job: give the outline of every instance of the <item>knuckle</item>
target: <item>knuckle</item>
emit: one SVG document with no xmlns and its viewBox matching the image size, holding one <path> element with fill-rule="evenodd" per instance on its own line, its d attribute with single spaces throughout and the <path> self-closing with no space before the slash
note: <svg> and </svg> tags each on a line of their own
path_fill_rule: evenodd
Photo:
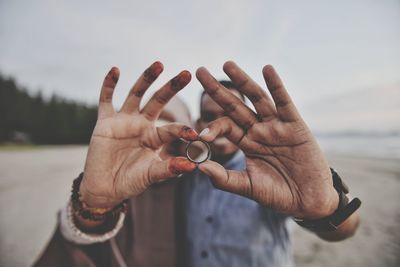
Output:
<svg viewBox="0 0 400 267">
<path fill-rule="evenodd" d="M 230 114 L 234 112 L 237 108 L 237 103 L 233 102 L 229 102 L 231 103 L 227 103 L 224 105 L 224 109 L 226 113 Z"/>
<path fill-rule="evenodd" d="M 133 88 L 131 91 L 131 95 L 132 94 L 138 97 L 142 97 L 146 91 L 147 89 L 147 87 L 135 87 L 137 88 Z"/>
<path fill-rule="evenodd" d="M 249 83 L 249 79 L 248 78 L 244 78 L 242 79 L 237 81 L 236 83 L 239 88 L 243 88 L 244 87 Z"/>
<path fill-rule="evenodd" d="M 164 105 L 169 101 L 169 97 L 164 94 L 164 93 L 159 91 L 154 94 L 154 100 L 163 105 Z"/>
<path fill-rule="evenodd" d="M 207 94 L 211 97 L 215 96 L 217 93 L 219 89 L 219 88 L 218 84 L 217 86 L 208 88 L 207 90 Z"/>
<path fill-rule="evenodd" d="M 276 83 L 272 83 L 269 87 L 269 91 L 272 92 L 270 93 L 278 91 L 278 90 L 282 88 L 281 87 L 280 85 Z"/>
<path fill-rule="evenodd" d="M 284 107 L 289 106 L 291 102 L 285 99 L 279 98 L 275 100 L 275 104 L 280 107 Z"/>
<path fill-rule="evenodd" d="M 208 127 L 211 128 L 218 128 L 220 126 L 224 125 L 229 124 L 229 119 L 230 121 L 229 117 L 223 116 L 225 117 L 218 118 L 218 119 L 213 121 L 208 124 Z"/>
<path fill-rule="evenodd" d="M 242 128 L 243 128 L 245 132 L 249 131 L 255 123 L 255 120 L 250 120 L 248 121 L 247 121 L 242 124 Z"/>
<path fill-rule="evenodd" d="M 248 97 L 251 102 L 255 104 L 256 103 L 260 102 L 264 96 L 260 94 L 256 93 L 257 94 L 249 94 Z"/>
</svg>

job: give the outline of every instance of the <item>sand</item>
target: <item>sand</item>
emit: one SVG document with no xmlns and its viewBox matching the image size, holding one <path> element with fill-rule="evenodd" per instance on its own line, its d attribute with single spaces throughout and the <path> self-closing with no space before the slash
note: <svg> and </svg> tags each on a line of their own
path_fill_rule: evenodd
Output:
<svg viewBox="0 0 400 267">
<path fill-rule="evenodd" d="M 400 266 L 400 212 L 399 208 L 400 198 L 400 160 L 365 158 L 347 155 L 329 155 L 331 165 L 336 168 L 350 188 L 351 195 L 359 197 L 363 202 L 360 210 L 361 222 L 359 229 L 353 237 L 341 242 L 333 243 L 321 241 L 313 234 L 305 231 L 299 227 L 295 229 L 294 237 L 295 247 L 295 259 L 298 266 L 322 266 L 326 267 L 337 266 Z"/>
<path fill-rule="evenodd" d="M 76 177 L 83 168 L 86 151 L 86 146 L 64 146 L 62 147 L 42 147 L 35 149 L 16 151 L 0 151 L 0 266 L 29 266 L 42 250 L 54 230 L 56 222 L 56 213 L 67 201 L 72 180 Z M 331 165 L 335 167 L 344 178 L 351 189 L 352 195 L 360 198 L 363 202 L 361 210 L 362 221 L 359 229 L 355 236 L 343 242 L 331 243 L 320 240 L 315 235 L 295 226 L 293 235 L 295 260 L 297 266 L 342 266 L 366 267 L 371 266 L 400 266 L 400 212 L 399 208 L 400 198 L 400 160 L 366 157 L 352 155 L 328 154 Z"/>
</svg>

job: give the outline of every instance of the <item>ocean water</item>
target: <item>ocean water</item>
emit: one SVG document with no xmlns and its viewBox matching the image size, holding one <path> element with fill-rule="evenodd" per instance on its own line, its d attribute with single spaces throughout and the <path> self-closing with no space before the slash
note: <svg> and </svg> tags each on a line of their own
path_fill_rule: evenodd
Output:
<svg viewBox="0 0 400 267">
<path fill-rule="evenodd" d="M 317 136 L 317 140 L 319 144 L 324 152 L 346 154 L 358 156 L 372 157 L 383 158 L 400 159 L 400 136 L 332 136 Z"/>
</svg>

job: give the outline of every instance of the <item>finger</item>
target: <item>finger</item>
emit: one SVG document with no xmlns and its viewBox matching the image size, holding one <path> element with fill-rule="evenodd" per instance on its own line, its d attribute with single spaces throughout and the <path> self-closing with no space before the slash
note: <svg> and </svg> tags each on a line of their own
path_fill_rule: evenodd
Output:
<svg viewBox="0 0 400 267">
<path fill-rule="evenodd" d="M 222 117 L 208 124 L 207 128 L 203 129 L 203 131 L 199 134 L 199 138 L 207 142 L 213 142 L 217 138 L 223 136 L 227 138 L 233 143 L 237 145 L 242 149 L 246 147 L 246 143 L 248 143 L 248 140 L 243 129 L 238 126 L 231 118 L 227 117 Z"/>
<path fill-rule="evenodd" d="M 194 171 L 197 167 L 197 165 L 183 157 L 174 157 L 176 158 L 171 158 L 167 160 L 161 161 L 154 161 L 150 166 L 149 171 L 149 175 L 150 183 L 158 182 L 165 179 L 175 177 L 182 173 L 186 173 Z"/>
<path fill-rule="evenodd" d="M 295 121 L 300 119 L 300 116 L 296 108 L 284 86 L 280 78 L 275 70 L 271 65 L 268 65 L 263 68 L 263 75 L 268 88 L 274 100 L 278 115 L 282 120 L 287 121 Z"/>
<path fill-rule="evenodd" d="M 237 87 L 237 89 L 247 96 L 254 106 L 257 112 L 257 116 L 260 118 L 267 118 L 276 114 L 276 112 L 273 101 L 269 97 L 264 89 L 263 89 L 253 80 L 240 68 L 232 61 L 229 61 L 224 64 L 223 68 L 225 73 L 229 76 L 232 81 Z"/>
<path fill-rule="evenodd" d="M 191 78 L 190 72 L 185 70 L 180 73 L 166 84 L 154 94 L 142 110 L 141 113 L 145 115 L 147 119 L 152 120 L 157 119 L 161 112 L 163 108 L 173 96 L 186 86 L 190 82 Z"/>
<path fill-rule="evenodd" d="M 144 94 L 151 84 L 156 80 L 163 70 L 163 66 L 161 62 L 156 61 L 151 66 L 146 69 L 133 86 L 130 91 L 120 111 L 126 113 L 131 113 L 139 110 L 139 106 L 142 98 Z"/>
<path fill-rule="evenodd" d="M 250 198 L 253 197 L 251 180 L 246 171 L 242 171 L 226 170 L 223 166 L 216 162 L 209 160 L 198 166 L 199 170 L 201 171 L 211 178 L 212 183 L 218 188 L 227 191 L 245 196 Z"/>
<path fill-rule="evenodd" d="M 161 145 L 170 143 L 179 138 L 181 138 L 188 141 L 194 141 L 198 139 L 198 135 L 196 131 L 193 129 L 183 124 L 179 123 L 171 123 L 166 125 L 159 127 L 156 128 L 158 135 L 158 142 L 157 147 L 161 146 Z"/>
<path fill-rule="evenodd" d="M 112 104 L 112 98 L 114 90 L 119 78 L 120 72 L 118 68 L 114 67 L 113 66 L 104 79 L 100 94 L 99 103 L 98 115 L 99 119 L 102 119 L 110 116 L 114 114 L 116 112 L 115 111 Z"/>
<path fill-rule="evenodd" d="M 237 97 L 231 92 L 223 86 L 203 67 L 202 67 L 197 70 L 196 74 L 197 78 L 211 98 L 216 102 L 224 109 L 225 113 L 235 121 L 240 126 L 245 129 L 249 129 L 257 120 L 256 116 L 253 111 L 249 108 Z"/>
</svg>

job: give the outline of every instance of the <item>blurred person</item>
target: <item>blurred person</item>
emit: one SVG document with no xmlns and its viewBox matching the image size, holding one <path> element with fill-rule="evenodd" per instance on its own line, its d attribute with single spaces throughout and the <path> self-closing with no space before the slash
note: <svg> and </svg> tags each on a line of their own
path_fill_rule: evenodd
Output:
<svg viewBox="0 0 400 267">
<path fill-rule="evenodd" d="M 290 239 L 289 214 L 304 218 L 302 207 L 293 207 L 304 203 L 292 203 L 299 197 L 298 201 L 306 201 L 306 197 L 293 195 L 300 186 L 289 184 L 298 182 L 289 176 L 298 173 L 287 173 L 294 170 L 284 165 L 303 164 L 310 169 L 321 167 L 326 163 L 313 138 L 303 122 L 296 116 L 297 123 L 285 123 L 279 116 L 283 112 L 279 104 L 292 105 L 277 75 L 270 66 L 265 69 L 264 74 L 270 89 L 280 89 L 272 95 L 277 102 L 274 107 L 272 100 L 248 76 L 233 63 L 229 62 L 225 66 L 224 70 L 235 83 L 228 81 L 215 82 L 205 69 L 199 69 L 198 77 L 205 89 L 200 96 L 200 117 L 196 123 L 196 129 L 200 134 L 200 138 L 210 142 L 212 153 L 211 161 L 201 164 L 185 181 L 185 223 L 186 227 L 185 252 L 185 266 L 293 266 L 292 244 Z M 358 226 L 358 215 L 354 216 L 342 230 L 335 233 L 318 233 L 320 237 L 329 240 L 343 239 L 351 235 Z M 308 211 L 314 216 L 321 217 L 329 213 L 322 208 L 327 200 L 312 191 L 311 185 L 307 190 L 314 194 L 312 201 L 322 201 Z M 259 113 L 256 114 L 245 106 L 245 93 L 250 99 Z M 308 165 L 307 153 L 314 158 L 314 165 Z M 256 174 L 258 177 L 266 176 L 265 180 L 254 180 L 250 177 Z M 293 105 L 284 112 L 297 114 Z M 256 189 L 261 197 L 254 202 Z M 314 188 L 324 190 L 324 186 L 318 185 Z M 256 116 L 264 112 L 265 118 Z M 324 195 L 337 192 L 320 192 Z M 296 150 L 298 146 L 310 147 Z M 245 153 L 240 151 L 238 145 L 242 147 Z M 307 179 L 300 178 L 302 183 Z M 284 188 L 293 186 L 297 188 Z M 271 86 L 282 86 L 275 88 Z"/>
<path fill-rule="evenodd" d="M 190 140 L 197 139 L 197 133 L 190 127 L 192 123 L 189 110 L 183 101 L 176 97 L 170 99 L 190 81 L 191 76 L 189 72 L 183 71 L 154 94 L 139 114 L 139 102 L 145 91 L 163 70 L 161 62 L 155 62 L 141 76 L 131 90 L 124 105 L 119 112 L 115 112 L 111 103 L 112 93 L 119 77 L 119 70 L 113 67 L 104 80 L 100 98 L 98 120 L 91 141 L 85 166 L 85 174 L 94 169 L 96 186 L 103 186 L 113 191 L 105 192 L 111 195 L 101 206 L 107 209 L 108 201 L 114 200 L 111 206 L 124 199 L 129 198 L 126 209 L 126 216 L 123 212 L 114 218 L 101 221 L 94 221 L 85 219 L 75 211 L 70 203 L 59 214 L 57 228 L 48 245 L 34 266 L 177 266 L 177 239 L 175 228 L 178 224 L 176 207 L 179 179 L 162 180 L 165 175 L 175 177 L 178 173 L 192 170 L 197 166 L 186 159 L 178 156 L 184 153 L 184 145 L 179 138 Z M 135 183 L 131 184 L 121 176 L 118 181 L 114 180 L 117 173 L 126 175 L 127 169 L 120 170 L 114 168 L 128 168 L 135 158 L 139 156 L 138 163 L 132 170 L 132 175 L 139 174 L 135 170 L 137 166 L 149 169 L 153 178 L 150 182 L 146 176 L 136 177 L 140 179 L 139 188 Z M 130 191 L 137 190 L 138 194 L 131 198 L 120 191 L 114 189 Z M 100 179 L 107 173 L 107 177 L 113 177 L 112 184 Z M 141 144 L 137 144 L 136 137 L 141 134 L 146 135 L 141 138 Z M 140 146 L 139 151 L 135 151 L 135 145 Z"/>
<path fill-rule="evenodd" d="M 189 73 L 182 73 L 153 95 L 143 109 L 139 110 L 140 99 L 149 85 L 157 78 L 162 69 L 156 62 L 142 75 L 132 89 L 120 112 L 115 113 L 111 104 L 111 98 L 119 73 L 115 68 L 105 79 L 100 99 L 99 118 L 92 136 L 81 184 L 74 189 L 77 196 L 63 214 L 73 214 L 61 222 L 57 231 L 59 244 L 50 244 L 36 266 L 46 266 L 46 256 L 51 259 L 52 252 L 69 259 L 69 265 L 82 266 L 121 266 L 125 264 L 135 266 L 172 266 L 153 259 L 169 256 L 160 252 L 157 242 L 147 246 L 146 237 L 152 237 L 151 232 L 164 227 L 166 232 L 176 230 L 170 244 L 176 249 L 168 251 L 177 265 L 188 266 L 292 266 L 292 260 L 287 222 L 288 216 L 296 217 L 299 224 L 313 231 L 320 237 L 327 240 L 341 240 L 353 235 L 359 224 L 357 209 L 359 205 L 353 201 L 348 204 L 345 195 L 347 191 L 334 171 L 330 169 L 314 138 L 296 110 L 275 70 L 269 65 L 263 69 L 264 78 L 271 93 L 272 99 L 233 62 L 227 62 L 223 68 L 233 82 L 225 87 L 219 83 L 202 67 L 197 72 L 197 77 L 207 93 L 201 97 L 201 117 L 197 122 L 197 129 L 203 129 L 206 123 L 210 122 L 198 137 L 196 131 L 181 124 L 169 124 L 156 128 L 154 122 L 169 99 L 189 82 Z M 143 225 L 141 230 L 135 225 L 136 215 L 129 207 L 125 221 L 120 202 L 126 199 L 139 199 L 140 193 L 153 184 L 181 173 L 187 173 L 184 178 L 184 194 L 176 197 L 175 226 L 158 221 Z M 189 140 L 201 139 L 212 144 L 213 159 L 197 165 L 183 158 L 175 157 L 163 160 L 160 156 L 160 147 L 178 138 Z M 124 242 L 117 242 L 127 232 L 142 232 L 142 242 L 136 242 L 135 235 Z M 242 94 L 246 95 L 255 106 L 256 112 L 248 108 L 241 99 Z M 148 215 L 157 212 L 155 207 L 142 208 Z M 215 190 L 210 183 L 218 188 L 228 192 Z M 134 261 L 141 255 L 139 264 Z"/>
</svg>

